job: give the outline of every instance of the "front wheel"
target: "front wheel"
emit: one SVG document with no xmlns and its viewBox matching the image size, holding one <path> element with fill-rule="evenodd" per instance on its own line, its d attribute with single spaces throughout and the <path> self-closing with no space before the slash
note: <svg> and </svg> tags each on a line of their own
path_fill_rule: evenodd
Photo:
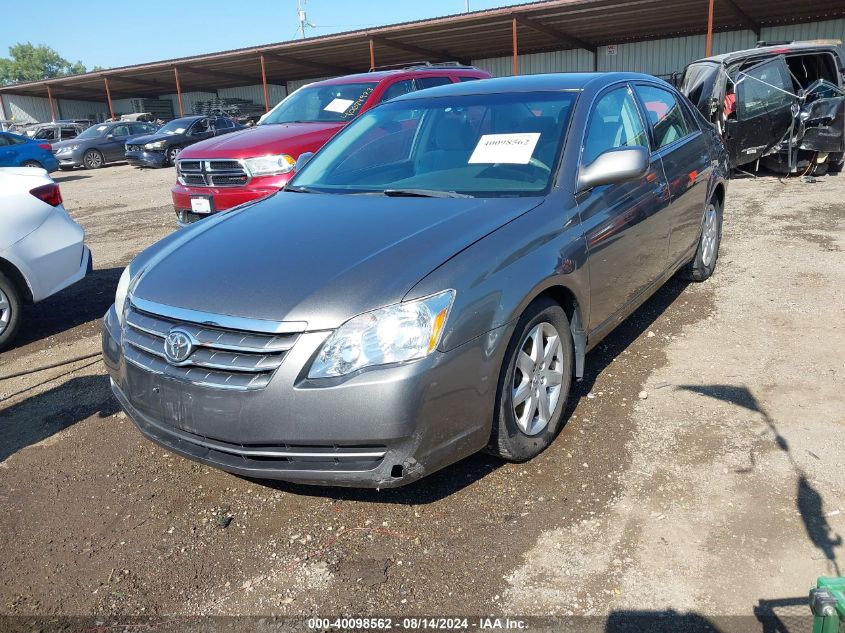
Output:
<svg viewBox="0 0 845 633">
<path fill-rule="evenodd" d="M 15 336 L 21 321 L 21 316 L 22 302 L 17 289 L 7 277 L 0 273 L 0 350 L 3 350 L 11 341 Z"/>
<path fill-rule="evenodd" d="M 38 161 L 34 160 L 27 160 L 22 163 L 23 168 L 24 167 L 37 168 L 43 168 L 43 166 Z"/>
<path fill-rule="evenodd" d="M 104 163 L 104 157 L 96 148 L 86 151 L 83 157 L 83 165 L 88 169 L 99 169 Z"/>
<path fill-rule="evenodd" d="M 181 150 L 181 147 L 172 147 L 167 150 L 167 164 L 174 166 L 177 158 Z"/>
<path fill-rule="evenodd" d="M 570 391 L 573 362 L 573 345 L 566 313 L 558 304 L 549 299 L 542 299 L 532 304 L 520 318 L 508 347 L 499 380 L 494 422 L 487 451 L 510 461 L 521 462 L 529 460 L 543 451 L 551 444 L 562 424 L 565 405 Z"/>
<path fill-rule="evenodd" d="M 701 234 L 695 255 L 691 261 L 679 271 L 678 275 L 684 279 L 699 282 L 706 280 L 713 274 L 718 259 L 722 229 L 722 211 L 721 206 L 716 200 L 711 200 L 705 210 Z"/>
</svg>

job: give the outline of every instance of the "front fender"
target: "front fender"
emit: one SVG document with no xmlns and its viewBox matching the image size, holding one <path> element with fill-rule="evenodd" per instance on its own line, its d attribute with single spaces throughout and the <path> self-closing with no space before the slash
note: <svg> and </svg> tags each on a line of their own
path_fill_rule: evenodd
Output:
<svg viewBox="0 0 845 633">
<path fill-rule="evenodd" d="M 421 297 L 450 288 L 456 289 L 457 294 L 440 346 L 441 351 L 447 351 L 517 319 L 531 302 L 543 292 L 553 288 L 571 293 L 577 303 L 581 318 L 586 323 L 589 307 L 589 276 L 586 264 L 586 247 L 574 198 L 569 194 L 561 194 L 549 198 L 540 206 L 506 224 L 451 259 L 428 275 L 409 291 L 405 299 Z"/>
</svg>

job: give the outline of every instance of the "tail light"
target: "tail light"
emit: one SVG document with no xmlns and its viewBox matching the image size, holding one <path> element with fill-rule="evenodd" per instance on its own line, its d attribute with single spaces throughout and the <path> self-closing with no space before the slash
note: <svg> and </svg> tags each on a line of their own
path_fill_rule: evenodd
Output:
<svg viewBox="0 0 845 633">
<path fill-rule="evenodd" d="M 52 150 L 52 146 L 50 144 L 46 143 L 41 143 L 43 144 L 38 144 L 38 147 L 42 149 L 48 150 Z"/>
<path fill-rule="evenodd" d="M 55 207 L 63 203 L 59 186 L 54 183 L 49 184 L 38 187 L 30 191 L 31 195 L 54 207 Z"/>
</svg>

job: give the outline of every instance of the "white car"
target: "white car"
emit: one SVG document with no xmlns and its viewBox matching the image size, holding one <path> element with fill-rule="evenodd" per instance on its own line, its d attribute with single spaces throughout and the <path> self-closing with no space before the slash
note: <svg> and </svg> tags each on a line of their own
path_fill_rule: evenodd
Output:
<svg viewBox="0 0 845 633">
<path fill-rule="evenodd" d="M 59 188 L 42 168 L 18 167 L 12 168 L 0 168 L 0 287 L 0 350 L 7 346 L 15 335 L 21 322 L 23 305 L 40 301 L 84 278 L 92 264 L 90 251 L 84 244 L 84 231 L 67 213 L 63 206 Z"/>
</svg>

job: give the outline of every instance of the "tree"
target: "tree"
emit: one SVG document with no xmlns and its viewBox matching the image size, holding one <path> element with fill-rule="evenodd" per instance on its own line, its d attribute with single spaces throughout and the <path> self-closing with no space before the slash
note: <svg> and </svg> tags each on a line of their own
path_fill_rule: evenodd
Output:
<svg viewBox="0 0 845 633">
<path fill-rule="evenodd" d="M 43 79 L 86 72 L 85 66 L 79 61 L 73 63 L 63 58 L 53 49 L 45 45 L 36 45 L 28 43 L 19 43 L 9 47 L 9 58 L 0 58 L 0 85 Z"/>
</svg>

